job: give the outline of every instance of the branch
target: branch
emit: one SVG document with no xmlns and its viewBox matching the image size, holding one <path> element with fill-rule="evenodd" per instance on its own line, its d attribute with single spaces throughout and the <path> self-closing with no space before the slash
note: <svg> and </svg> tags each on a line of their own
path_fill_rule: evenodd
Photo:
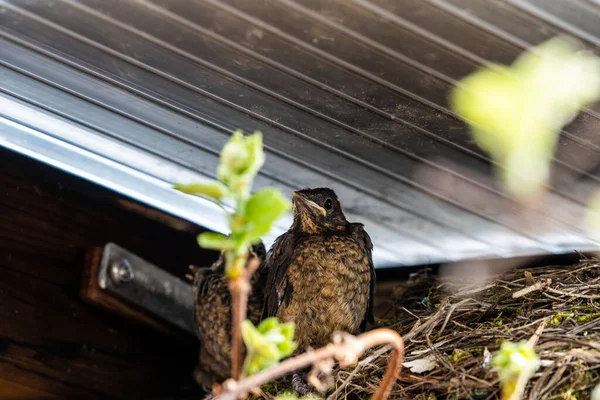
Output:
<svg viewBox="0 0 600 400">
<path fill-rule="evenodd" d="M 304 353 L 295 357 L 290 358 L 241 381 L 229 380 L 224 382 L 216 396 L 215 400 L 235 400 L 240 396 L 244 396 L 251 390 L 286 374 L 327 359 L 335 359 L 342 368 L 357 363 L 359 356 L 366 350 L 372 347 L 384 344 L 391 344 L 393 351 L 388 367 L 379 387 L 371 400 L 386 400 L 396 380 L 401 367 L 404 354 L 404 342 L 398 333 L 388 328 L 380 328 L 355 336 L 345 333 L 336 333 L 333 342 L 322 348 Z"/>
<path fill-rule="evenodd" d="M 528 342 L 531 346 L 535 346 L 540 338 L 541 335 L 545 327 L 546 321 L 547 320 L 543 320 L 538 327 L 535 332 L 534 335 L 532 335 L 528 341 Z"/>
<path fill-rule="evenodd" d="M 512 294 L 512 298 L 515 299 L 525 296 L 534 292 L 542 289 L 552 284 L 552 280 L 550 279 L 545 279 L 547 280 L 540 281 L 517 291 Z"/>
<path fill-rule="evenodd" d="M 251 257 L 248 262 L 246 267 L 241 275 L 236 278 L 229 280 L 229 287 L 232 297 L 232 335 L 231 356 L 232 378 L 237 381 L 241 379 L 243 375 L 243 358 L 242 323 L 246 318 L 248 295 L 251 289 L 250 278 L 259 266 L 259 261 L 257 257 Z"/>
</svg>

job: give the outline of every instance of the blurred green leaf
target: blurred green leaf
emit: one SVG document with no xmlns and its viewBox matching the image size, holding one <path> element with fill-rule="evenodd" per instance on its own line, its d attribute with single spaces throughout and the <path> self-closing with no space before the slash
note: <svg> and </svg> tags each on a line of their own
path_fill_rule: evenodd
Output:
<svg viewBox="0 0 600 400">
<path fill-rule="evenodd" d="M 245 219 L 247 226 L 247 233 L 250 241 L 254 242 L 269 232 L 274 222 L 275 222 L 292 207 L 291 202 L 281 194 L 279 190 L 272 188 L 265 188 L 255 193 L 247 202 L 245 210 Z"/>
<path fill-rule="evenodd" d="M 187 194 L 198 195 L 208 197 L 219 200 L 228 195 L 228 189 L 224 185 L 216 181 L 205 183 L 183 184 L 177 184 L 173 187 L 177 190 Z"/>
<path fill-rule="evenodd" d="M 492 365 L 497 371 L 501 380 L 512 379 L 522 374 L 531 376 L 537 371 L 540 366 L 540 360 L 533 347 L 526 341 L 515 343 L 508 341 L 504 341 L 492 360 Z"/>
<path fill-rule="evenodd" d="M 287 341 L 289 341 L 293 340 L 295 331 L 295 326 L 292 324 L 280 324 L 280 327 L 281 333 Z"/>
<path fill-rule="evenodd" d="M 600 99 L 600 58 L 578 50 L 578 42 L 562 37 L 557 37 L 541 44 L 530 51 L 524 53 L 509 67 L 493 64 L 479 70 L 461 80 L 450 96 L 450 104 L 453 111 L 470 125 L 475 141 L 501 168 L 498 175 L 507 191 L 519 199 L 540 192 L 550 176 L 550 166 L 555 150 L 561 128 L 573 119 L 582 108 Z"/>
<path fill-rule="evenodd" d="M 244 136 L 242 130 L 237 130 L 223 148 L 217 173 L 219 180 L 227 186 L 234 193 L 243 194 L 247 193 L 255 176 L 263 165 L 265 160 L 265 156 L 262 143 L 262 133 L 257 131 L 250 135 Z"/>
<path fill-rule="evenodd" d="M 289 392 L 285 392 L 283 393 L 279 394 L 273 398 L 275 399 L 273 400 L 299 400 L 301 399 L 294 394 L 295 393 Z"/>
<path fill-rule="evenodd" d="M 291 203 L 283 196 L 279 190 L 271 188 L 261 190 L 254 195 L 250 196 L 251 189 L 254 178 L 264 163 L 265 157 L 261 132 L 257 131 L 250 135 L 244 136 L 242 130 L 236 130 L 221 151 L 220 162 L 217 172 L 219 181 L 188 184 L 176 184 L 174 188 L 188 194 L 205 196 L 220 200 L 227 198 L 234 200 L 236 204 L 235 211 L 228 214 L 229 227 L 231 231 L 229 238 L 219 234 L 207 233 L 198 236 L 198 242 L 201 247 L 216 250 L 225 250 L 226 276 L 230 279 L 236 279 L 241 275 L 246 265 L 247 255 L 250 245 L 257 244 L 265 234 L 269 232 L 274 222 L 291 208 Z"/>
<path fill-rule="evenodd" d="M 322 399 L 322 398 L 315 394 L 311 393 L 306 394 L 306 395 L 301 397 L 297 397 L 294 393 L 290 392 L 283 392 L 285 393 L 281 393 L 274 397 L 274 400 L 311 400 Z"/>
<path fill-rule="evenodd" d="M 242 336 L 247 350 L 244 368 L 246 375 L 252 375 L 279 362 L 283 358 L 289 356 L 296 349 L 297 345 L 293 340 L 294 327 L 294 323 L 279 323 L 276 318 L 267 318 L 256 327 L 248 320 L 244 321 L 242 328 Z"/>
<path fill-rule="evenodd" d="M 203 248 L 215 250 L 227 250 L 233 248 L 235 245 L 228 237 L 219 233 L 209 232 L 204 232 L 206 233 L 199 234 L 197 238 L 199 246 Z"/>
<path fill-rule="evenodd" d="M 274 329 L 276 329 L 279 325 L 277 318 L 271 317 L 272 318 L 267 318 L 261 321 L 257 327 L 256 328 L 256 329 L 259 333 L 263 335 Z"/>
<path fill-rule="evenodd" d="M 515 343 L 504 341 L 492 360 L 492 365 L 497 372 L 501 382 L 503 394 L 502 399 L 520 399 L 525 388 L 525 384 L 534 374 L 539 369 L 541 362 L 533 346 L 526 341 Z"/>
</svg>

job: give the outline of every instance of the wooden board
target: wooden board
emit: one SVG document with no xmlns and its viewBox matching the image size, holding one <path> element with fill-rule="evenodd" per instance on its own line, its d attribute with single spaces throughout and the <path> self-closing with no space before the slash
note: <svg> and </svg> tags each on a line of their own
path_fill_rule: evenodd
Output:
<svg viewBox="0 0 600 400">
<path fill-rule="evenodd" d="M 0 151 L 0 274 L 0 399 L 67 398 L 139 399 L 175 393 L 184 388 L 194 386 L 191 373 L 197 359 L 197 344 L 194 338 L 174 338 L 83 302 L 80 297 L 84 257 L 89 249 L 114 241 L 178 276 L 183 277 L 189 264 L 206 265 L 214 260 L 215 254 L 204 252 L 196 246 L 195 234 L 202 230 L 183 221 L 173 221 L 172 217 L 160 216 L 106 190 L 5 150 Z"/>
</svg>

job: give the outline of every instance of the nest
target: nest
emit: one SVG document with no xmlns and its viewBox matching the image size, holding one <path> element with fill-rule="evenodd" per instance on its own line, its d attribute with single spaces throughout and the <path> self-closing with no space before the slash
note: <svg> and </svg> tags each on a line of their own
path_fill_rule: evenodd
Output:
<svg viewBox="0 0 600 400">
<path fill-rule="evenodd" d="M 516 342 L 538 335 L 536 349 L 542 361 L 542 366 L 528 383 L 525 399 L 589 399 L 591 390 L 600 383 L 600 267 L 595 260 L 588 260 L 572 267 L 559 266 L 514 270 L 492 277 L 482 284 L 466 284 L 456 279 L 442 279 L 423 274 L 408 284 L 396 287 L 385 319 L 379 319 L 380 326 L 387 326 L 399 332 L 406 341 L 405 360 L 401 375 L 389 398 L 394 399 L 500 399 L 499 379 L 490 366 L 492 355 L 504 340 Z M 368 398 L 374 393 L 385 370 L 389 353 L 385 347 L 366 353 L 355 367 L 334 371 L 334 383 L 325 397 L 329 400 L 352 398 Z M 288 390 L 290 386 L 279 382 L 262 389 L 273 394 Z"/>
</svg>

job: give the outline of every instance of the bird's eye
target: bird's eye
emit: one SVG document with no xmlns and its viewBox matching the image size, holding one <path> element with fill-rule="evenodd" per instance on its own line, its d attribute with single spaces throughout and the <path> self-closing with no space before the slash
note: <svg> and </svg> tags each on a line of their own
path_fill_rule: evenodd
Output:
<svg viewBox="0 0 600 400">
<path fill-rule="evenodd" d="M 263 246 L 257 246 L 254 250 L 255 255 L 259 258 L 262 258 L 265 254 L 265 250 Z"/>
<path fill-rule="evenodd" d="M 324 203 L 324 208 L 328 211 L 330 211 L 333 207 L 333 203 L 332 199 L 328 198 L 327 198 Z"/>
</svg>

